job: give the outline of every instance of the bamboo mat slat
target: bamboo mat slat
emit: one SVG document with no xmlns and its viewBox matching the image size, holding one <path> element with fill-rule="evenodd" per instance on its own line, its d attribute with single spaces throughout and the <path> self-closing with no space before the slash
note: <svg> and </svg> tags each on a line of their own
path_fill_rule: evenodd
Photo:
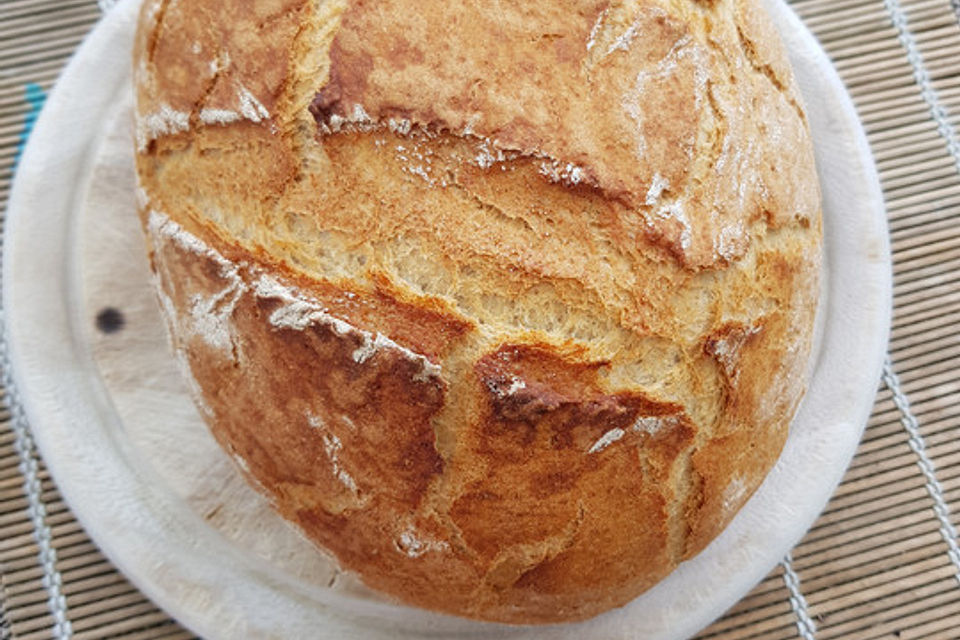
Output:
<svg viewBox="0 0 960 640">
<path fill-rule="evenodd" d="M 894 312 L 889 355 L 903 395 L 909 400 L 926 457 L 933 465 L 949 523 L 960 526 L 960 158 L 951 157 L 944 131 L 960 129 L 960 1 L 950 0 L 793 0 L 792 6 L 823 43 L 852 95 L 874 152 L 888 210 L 894 265 Z M 697 640 L 783 640 L 797 638 L 860 640 L 960 640 L 960 565 L 952 561 L 926 477 L 892 390 L 882 383 L 861 446 L 843 481 L 818 521 L 791 554 L 791 564 L 778 566 L 728 613 L 698 635 Z M 40 460 L 38 478 L 74 639 L 185 640 L 193 637 L 134 588 L 99 552 L 73 517 Z M 26 93 L 28 82 L 47 93 L 64 63 L 101 14 L 94 0 L 0 0 L 0 211 L 4 211 L 29 109 Z M 6 392 L 0 388 L 0 639 L 37 640 L 51 638 L 54 624 L 11 420 Z M 917 79 L 923 74 L 944 111 L 939 128 Z M 915 56 L 909 55 L 890 11 L 904 12 Z M 925 70 L 919 77 L 914 64 L 920 60 Z M 804 612 L 812 624 L 802 624 Z"/>
</svg>

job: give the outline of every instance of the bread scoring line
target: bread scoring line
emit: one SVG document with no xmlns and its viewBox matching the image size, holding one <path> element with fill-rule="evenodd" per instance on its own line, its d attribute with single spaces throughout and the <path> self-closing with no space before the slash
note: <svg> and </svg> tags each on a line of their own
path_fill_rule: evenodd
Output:
<svg viewBox="0 0 960 640">
<path fill-rule="evenodd" d="M 270 323 L 277 328 L 288 328 L 301 331 L 315 324 L 323 324 L 329 326 L 339 335 L 359 335 L 363 342 L 352 354 L 353 360 L 359 364 L 363 364 L 381 350 L 396 350 L 409 360 L 421 364 L 421 370 L 412 377 L 414 381 L 427 382 L 431 377 L 439 378 L 442 371 L 441 366 L 433 363 L 426 357 L 400 345 L 379 332 L 371 332 L 360 329 L 330 314 L 320 305 L 298 295 L 296 289 L 282 284 L 270 275 L 261 273 L 253 286 L 255 294 L 262 299 L 280 299 L 283 305 L 274 311 L 269 318 Z"/>
<path fill-rule="evenodd" d="M 234 263 L 166 215 L 154 209 L 150 209 L 147 228 L 153 238 L 170 240 L 182 250 L 207 258 L 220 267 L 220 276 L 229 280 L 227 287 L 205 299 L 197 294 L 191 298 L 190 316 L 194 321 L 190 333 L 201 337 L 207 344 L 216 349 L 224 350 L 232 345 L 232 325 L 228 322 L 243 295 L 249 293 L 260 299 L 277 299 L 282 303 L 269 315 L 269 321 L 274 327 L 299 331 L 318 324 L 328 326 L 339 336 L 351 335 L 360 337 L 362 343 L 352 352 L 352 359 L 358 364 L 364 364 L 382 350 L 395 351 L 408 360 L 421 366 L 412 379 L 416 382 L 428 382 L 441 377 L 442 367 L 427 358 L 397 343 L 379 332 L 366 331 L 330 314 L 324 307 L 300 294 L 296 289 L 283 284 L 260 269 L 244 262 Z M 171 323 L 179 319 L 172 304 L 163 304 Z M 219 313 L 214 313 L 215 306 L 230 295 L 234 295 Z M 251 284 L 240 275 L 242 269 L 253 283 Z"/>
<path fill-rule="evenodd" d="M 552 182 L 572 186 L 588 182 L 590 177 L 587 169 L 572 162 L 566 162 L 541 153 L 526 153 L 519 150 L 502 147 L 498 140 L 478 135 L 472 131 L 472 124 L 468 123 L 461 132 L 451 134 L 462 139 L 472 140 L 476 147 L 476 155 L 470 160 L 472 164 L 482 169 L 487 170 L 498 164 L 521 158 L 531 158 L 540 160 L 539 173 Z M 329 114 L 326 119 L 317 119 L 317 125 L 321 134 L 326 136 L 341 133 L 358 133 L 371 134 L 387 131 L 403 137 L 419 136 L 432 140 L 437 134 L 428 127 L 415 123 L 408 119 L 388 118 L 384 121 L 374 120 L 360 104 L 353 104 L 348 116 L 341 116 L 335 113 Z M 448 186 L 445 180 L 433 179 L 425 173 L 423 166 L 411 166 L 403 168 L 407 172 L 421 177 L 432 186 Z M 405 149 L 397 147 L 399 160 L 410 161 L 402 155 Z M 383 142 L 378 140 L 375 145 L 382 146 Z"/>
</svg>

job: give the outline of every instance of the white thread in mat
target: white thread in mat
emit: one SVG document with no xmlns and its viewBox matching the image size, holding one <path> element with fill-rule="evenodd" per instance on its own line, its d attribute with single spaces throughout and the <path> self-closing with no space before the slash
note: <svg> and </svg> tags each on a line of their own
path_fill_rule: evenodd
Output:
<svg viewBox="0 0 960 640">
<path fill-rule="evenodd" d="M 885 5 L 893 25 L 897 31 L 899 41 L 906 52 L 907 58 L 913 69 L 914 80 L 920 88 L 922 97 L 928 106 L 932 117 L 936 124 L 939 135 L 945 140 L 948 151 L 953 158 L 956 169 L 960 173 L 960 142 L 957 137 L 956 131 L 949 119 L 946 109 L 942 104 L 936 90 L 933 86 L 928 72 L 914 36 L 909 27 L 907 17 L 899 0 L 885 0 Z M 952 4 L 956 10 L 958 6 L 957 1 L 953 0 Z"/>
<path fill-rule="evenodd" d="M 38 560 L 42 570 L 42 583 L 48 594 L 48 604 L 54 623 L 52 634 L 56 639 L 68 639 L 73 636 L 65 597 L 62 591 L 62 577 L 57 567 L 57 553 L 53 544 L 51 531 L 46 521 L 46 508 L 41 496 L 42 486 L 39 477 L 36 449 L 31 435 L 10 374 L 10 365 L 5 337 L 0 340 L 0 364 L 3 370 L 3 384 L 7 393 L 7 401 L 11 414 L 11 423 L 15 436 L 14 446 L 20 460 L 19 469 L 24 478 L 24 492 L 28 500 L 28 514 L 32 522 L 34 537 L 39 549 Z M 2 310 L 0 310 L 0 326 L 2 326 Z"/>
<path fill-rule="evenodd" d="M 119 0 L 97 0 L 97 3 L 101 11 L 105 13 L 111 9 L 117 4 Z"/>
<path fill-rule="evenodd" d="M 883 382 L 892 393 L 894 402 L 901 414 L 901 422 L 908 435 L 908 444 L 918 458 L 917 463 L 923 474 L 927 491 L 933 501 L 933 509 L 939 523 L 939 531 L 948 547 L 948 555 L 956 570 L 955 577 L 960 584 L 960 548 L 958 548 L 958 534 L 950 519 L 949 509 L 940 484 L 936 477 L 936 470 L 933 462 L 927 454 L 925 444 L 917 420 L 913 414 L 907 397 L 903 390 L 889 358 L 885 360 L 883 371 Z"/>
<path fill-rule="evenodd" d="M 784 570 L 784 582 L 789 593 L 789 602 L 797 618 L 796 624 L 799 636 L 805 640 L 815 640 L 816 625 L 809 615 L 807 603 L 800 589 L 800 581 L 792 566 L 792 556 L 789 552 L 781 563 Z"/>
<path fill-rule="evenodd" d="M 60 639 L 72 638 L 72 630 L 67 609 L 66 600 L 62 592 L 62 576 L 56 567 L 57 557 L 50 529 L 46 521 L 46 508 L 41 496 L 42 488 L 39 478 L 36 449 L 10 375 L 10 367 L 5 339 L 0 339 L 0 359 L 3 369 L 3 383 L 7 393 L 7 400 L 11 413 L 11 422 L 15 437 L 14 446 L 20 460 L 19 469 L 24 478 L 24 491 L 28 500 L 28 513 L 33 525 L 35 539 L 39 548 L 38 559 L 42 569 L 42 583 L 48 594 L 48 605 L 54 621 L 53 637 Z"/>
</svg>

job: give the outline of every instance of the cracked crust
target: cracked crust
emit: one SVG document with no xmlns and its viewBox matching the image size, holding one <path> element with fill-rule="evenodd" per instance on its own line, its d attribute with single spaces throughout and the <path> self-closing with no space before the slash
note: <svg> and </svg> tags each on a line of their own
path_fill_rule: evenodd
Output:
<svg viewBox="0 0 960 640">
<path fill-rule="evenodd" d="M 511 4 L 343 0 L 228 0 L 219 3 L 147 0 L 142 11 L 135 55 L 141 212 L 173 342 L 211 432 L 277 509 L 369 585 L 413 605 L 481 619 L 525 623 L 579 620 L 626 603 L 712 541 L 754 491 L 778 456 L 800 397 L 811 338 L 820 258 L 819 197 L 806 121 L 782 47 L 761 8 L 752 0 L 586 0 Z"/>
</svg>

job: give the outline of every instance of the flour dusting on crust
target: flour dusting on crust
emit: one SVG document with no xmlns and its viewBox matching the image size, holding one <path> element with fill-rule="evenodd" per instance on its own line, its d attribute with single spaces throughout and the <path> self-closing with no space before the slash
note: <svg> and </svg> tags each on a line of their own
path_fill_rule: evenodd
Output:
<svg viewBox="0 0 960 640">
<path fill-rule="evenodd" d="M 352 493 L 357 496 L 358 490 L 357 485 L 353 477 L 343 468 L 342 463 L 339 458 L 339 454 L 343 447 L 341 440 L 335 434 L 329 433 L 323 433 L 322 436 L 325 451 L 329 459 L 333 473 L 337 480 Z"/>
<path fill-rule="evenodd" d="M 205 124 L 218 124 L 223 125 L 235 122 L 241 119 L 241 115 L 236 111 L 227 109 L 209 108 L 203 108 L 200 113 L 200 120 Z"/>
<path fill-rule="evenodd" d="M 450 547 L 447 542 L 431 540 L 426 538 L 411 525 L 408 525 L 406 529 L 402 531 L 396 542 L 397 549 L 412 558 L 417 558 L 428 552 L 450 551 Z"/>
<path fill-rule="evenodd" d="M 612 444 L 622 439 L 626 435 L 626 431 L 620 428 L 614 428 L 607 432 L 598 440 L 594 443 L 588 451 L 588 453 L 596 453 L 603 450 Z"/>
<path fill-rule="evenodd" d="M 136 120 L 136 138 L 138 150 L 142 153 L 146 151 L 150 142 L 162 136 L 185 132 L 189 130 L 190 113 L 173 109 L 169 104 L 162 103 L 157 111 L 139 116 Z"/>
</svg>

